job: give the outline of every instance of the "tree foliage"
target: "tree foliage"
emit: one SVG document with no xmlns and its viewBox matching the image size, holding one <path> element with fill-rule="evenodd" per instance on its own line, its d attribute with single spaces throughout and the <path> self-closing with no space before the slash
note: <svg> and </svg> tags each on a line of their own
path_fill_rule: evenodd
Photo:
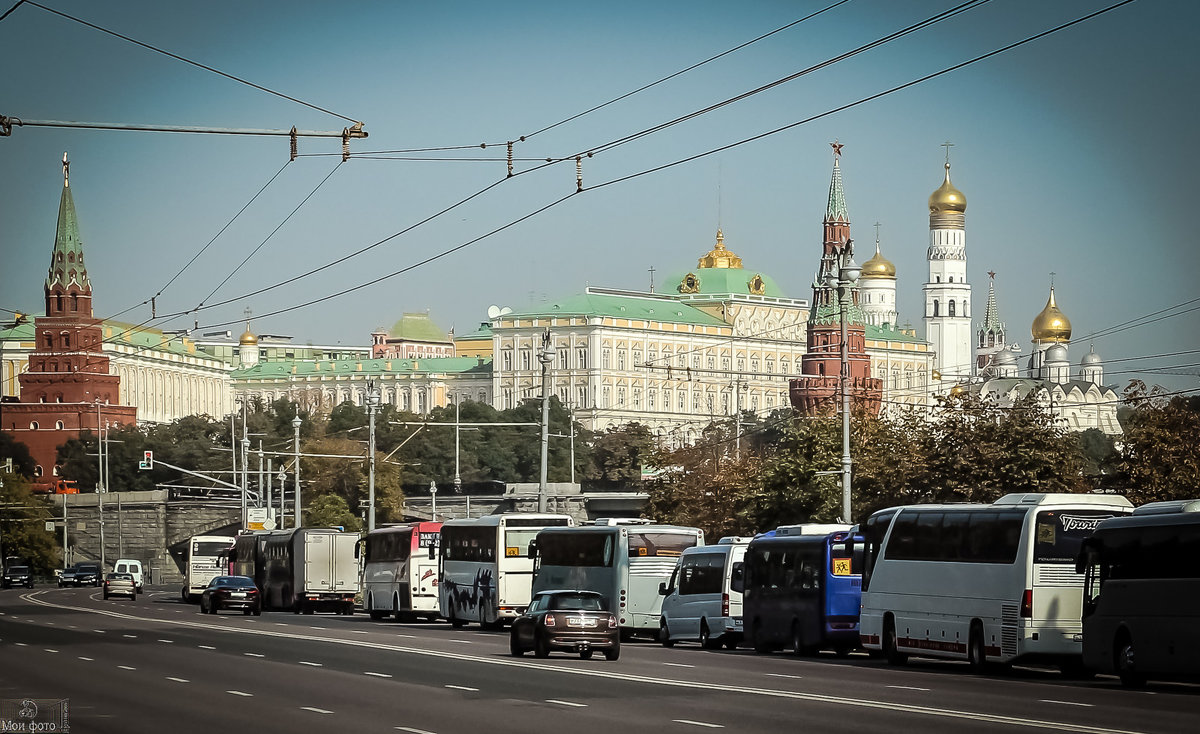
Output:
<svg viewBox="0 0 1200 734">
<path fill-rule="evenodd" d="M 1133 381 L 1126 393 L 1126 400 L 1132 407 L 1124 434 L 1119 441 L 1120 447 L 1113 462 L 1117 477 L 1116 483 L 1135 505 L 1147 502 L 1196 498 L 1200 493 L 1200 396 L 1165 396 L 1156 390 L 1149 390 L 1140 381 Z"/>
<path fill-rule="evenodd" d="M 55 519 L 50 503 L 45 497 L 33 495 L 28 480 L 21 473 L 0 473 L 0 535 L 2 539 L 0 556 L 19 556 L 37 573 L 48 573 L 60 564 L 60 554 L 55 532 L 45 530 L 45 523 Z"/>
</svg>

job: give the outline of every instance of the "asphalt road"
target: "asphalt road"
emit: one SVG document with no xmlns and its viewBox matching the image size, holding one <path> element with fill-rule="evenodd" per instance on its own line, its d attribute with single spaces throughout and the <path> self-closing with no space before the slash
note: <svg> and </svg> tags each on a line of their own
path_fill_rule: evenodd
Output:
<svg viewBox="0 0 1200 734">
<path fill-rule="evenodd" d="M 1200 707 L 1200 686 L 1153 684 L 1144 691 L 1126 691 L 1112 678 L 1068 682 L 1055 671 L 1019 667 L 1002 676 L 974 676 L 960 662 L 916 661 L 897 669 L 863 656 L 798 658 L 785 654 L 759 656 L 748 650 L 706 651 L 683 643 L 670 650 L 649 642 L 625 644 L 618 662 L 555 653 L 547 660 L 509 656 L 506 633 L 431 623 L 371 622 L 364 614 L 347 617 L 267 612 L 257 618 L 227 612 L 213 618 L 178 600 L 178 591 L 154 589 L 136 599 L 101 600 L 98 588 L 0 591 L 0 699 L 69 699 L 73 732 L 288 732 L 321 730 L 467 734 L 499 732 L 631 733 L 694 732 L 721 728 L 735 732 L 827 731 L 1012 732 L 1193 732 Z"/>
</svg>

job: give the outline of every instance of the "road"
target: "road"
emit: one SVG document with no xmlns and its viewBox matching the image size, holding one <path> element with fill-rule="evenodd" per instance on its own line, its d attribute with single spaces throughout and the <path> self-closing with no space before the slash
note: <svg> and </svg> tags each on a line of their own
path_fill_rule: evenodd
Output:
<svg viewBox="0 0 1200 734">
<path fill-rule="evenodd" d="M 682 643 L 670 650 L 649 642 L 625 644 L 618 662 L 556 654 L 545 660 L 509 656 L 506 633 L 432 623 L 371 622 L 364 614 L 346 617 L 268 612 L 257 618 L 227 612 L 213 618 L 178 600 L 177 590 L 153 589 L 136 600 L 101 600 L 98 588 L 0 591 L 0 699 L 69 698 L 73 732 L 211 732 L 215 730 L 281 732 L 324 730 L 434 734 L 561 731 L 569 734 L 726 731 L 777 733 L 799 729 L 940 733 L 1042 731 L 1095 733 L 1194 731 L 1200 686 L 1159 684 L 1142 691 L 1123 690 L 1112 678 L 1067 682 L 1055 671 L 1019 667 L 1002 676 L 970 676 L 962 663 L 919 660 L 897 669 L 863 656 L 798 658 L 785 654 L 758 656 L 748 650 L 707 651 Z"/>
</svg>

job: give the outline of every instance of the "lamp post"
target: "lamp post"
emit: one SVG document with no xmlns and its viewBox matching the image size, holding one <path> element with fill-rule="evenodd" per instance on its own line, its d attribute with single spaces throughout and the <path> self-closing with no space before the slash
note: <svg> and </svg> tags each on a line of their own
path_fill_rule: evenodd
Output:
<svg viewBox="0 0 1200 734">
<path fill-rule="evenodd" d="M 381 400 L 381 394 L 378 385 L 373 381 L 369 381 L 367 388 L 367 409 L 369 421 L 368 460 L 368 531 L 373 531 L 375 527 L 375 466 L 376 462 L 375 451 L 375 416 Z"/>
<path fill-rule="evenodd" d="M 292 422 L 294 433 L 295 488 L 294 527 L 299 529 L 302 525 L 301 480 L 300 453 L 300 429 L 302 422 L 297 413 Z"/>
<path fill-rule="evenodd" d="M 541 364 L 542 380 L 542 408 L 541 431 L 540 475 L 538 497 L 538 510 L 542 513 L 547 512 L 547 487 L 549 400 L 550 392 L 548 382 L 549 367 L 553 359 L 550 335 L 548 328 L 543 334 L 542 341 L 542 349 L 539 353 L 538 358 Z"/>
<path fill-rule="evenodd" d="M 461 395 L 454 395 L 455 409 L 455 463 L 454 486 L 456 495 L 460 493 L 462 485 L 460 471 L 460 409 Z"/>
<path fill-rule="evenodd" d="M 853 298 L 852 290 L 861 272 L 861 267 L 853 260 L 853 241 L 848 239 L 839 251 L 836 260 L 836 270 L 830 273 L 826 281 L 827 286 L 837 288 L 839 302 L 840 322 L 840 385 L 842 429 L 842 522 L 851 523 L 851 467 L 852 463 L 850 453 L 850 407 L 848 333 L 849 304 Z"/>
<path fill-rule="evenodd" d="M 98 460 L 97 496 L 98 508 L 98 522 L 101 572 L 103 573 L 106 567 L 103 496 L 107 489 L 104 483 L 104 452 L 103 429 L 101 422 L 101 416 L 100 399 L 96 397 Z"/>
</svg>

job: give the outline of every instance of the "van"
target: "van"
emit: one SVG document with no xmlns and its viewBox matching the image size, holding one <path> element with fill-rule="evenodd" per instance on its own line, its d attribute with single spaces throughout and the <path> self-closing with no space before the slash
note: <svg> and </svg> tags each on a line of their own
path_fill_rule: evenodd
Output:
<svg viewBox="0 0 1200 734">
<path fill-rule="evenodd" d="M 140 593 L 143 591 L 143 571 L 141 562 L 139 560 L 127 559 L 118 559 L 114 567 L 114 572 L 119 573 L 127 573 L 133 575 L 136 591 Z"/>
<path fill-rule="evenodd" d="M 664 596 L 660 621 L 659 640 L 663 646 L 670 647 L 679 641 L 697 641 L 707 649 L 718 649 L 723 645 L 728 649 L 735 649 L 743 637 L 742 594 L 734 588 L 740 588 L 744 558 L 750 538 L 728 537 L 720 540 L 716 545 L 700 546 L 684 550 L 669 582 L 660 584 L 659 593 Z"/>
</svg>

